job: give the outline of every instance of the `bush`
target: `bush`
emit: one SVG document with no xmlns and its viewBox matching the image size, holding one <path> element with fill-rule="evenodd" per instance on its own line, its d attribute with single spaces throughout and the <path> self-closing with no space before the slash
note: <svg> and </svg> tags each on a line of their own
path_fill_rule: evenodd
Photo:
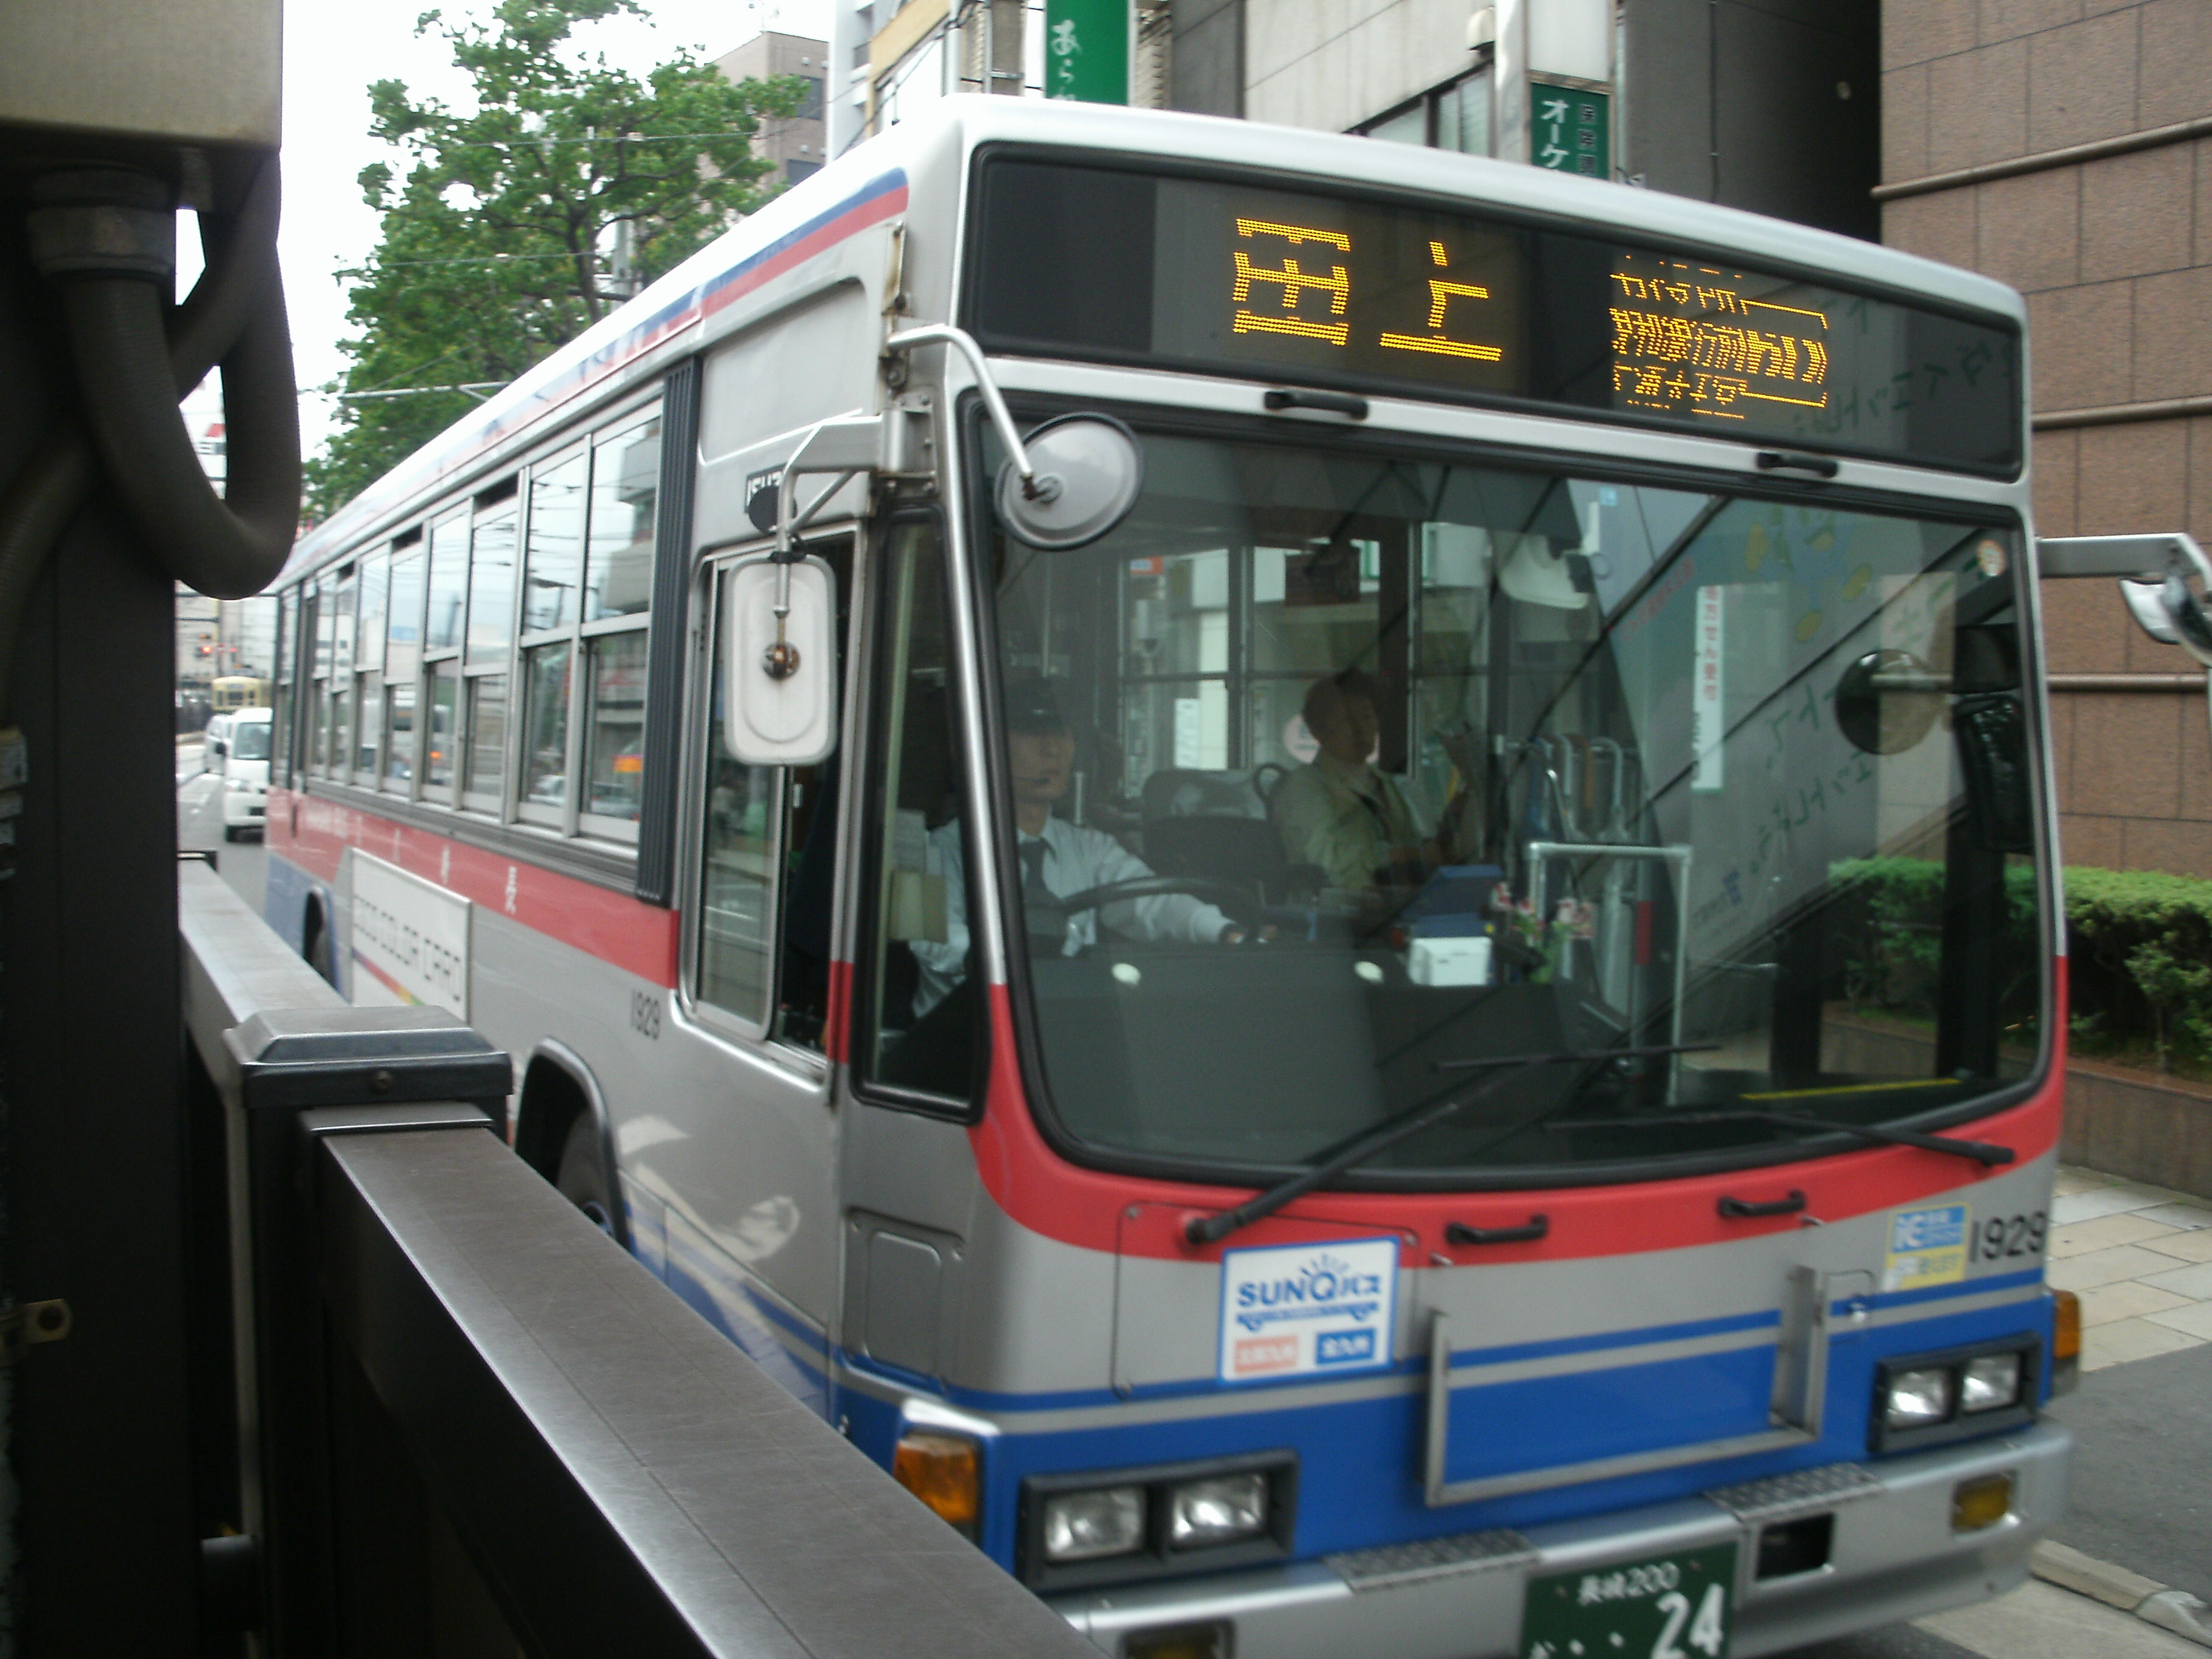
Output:
<svg viewBox="0 0 2212 1659">
<path fill-rule="evenodd" d="M 2064 880 L 2071 970 L 2071 1000 L 2079 1033 L 2103 1043 L 2148 1041 L 2160 1071 L 2171 1071 L 2177 1055 L 2201 1066 L 2212 1060 L 2212 880 L 2162 873 L 2068 868 Z"/>
<path fill-rule="evenodd" d="M 2160 1071 L 2212 1072 L 2212 880 L 2148 872 L 2118 872 L 2077 866 L 2063 872 L 2073 1036 L 2081 1050 L 2126 1055 L 2148 1051 Z M 1920 1015 L 1932 1015 L 1936 975 L 1940 959 L 1943 866 L 1936 860 L 1878 858 L 1838 863 L 1830 872 L 1838 888 L 1844 989 L 1855 1002 Z M 2033 983 L 2040 957 L 2033 873 L 2023 864 L 2006 870 L 2007 922 L 2003 958 L 2020 969 L 2002 995 L 2007 1008 Z"/>
</svg>

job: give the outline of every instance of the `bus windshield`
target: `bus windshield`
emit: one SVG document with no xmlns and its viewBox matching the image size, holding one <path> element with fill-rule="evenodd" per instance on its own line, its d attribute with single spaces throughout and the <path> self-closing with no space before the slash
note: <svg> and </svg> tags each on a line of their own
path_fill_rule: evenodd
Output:
<svg viewBox="0 0 2212 1659">
<path fill-rule="evenodd" d="M 1792 1155 L 1822 1122 L 1926 1127 L 2033 1069 L 2044 986 L 2014 526 L 1393 453 L 1362 437 L 1321 447 L 1147 432 L 1142 500 L 1111 536 L 1076 551 L 1039 551 L 991 526 L 998 716 L 1012 839 L 996 860 L 1023 938 L 1028 1003 L 1048 1121 L 1079 1150 L 1158 1169 L 1295 1168 L 1424 1102 L 1467 1101 L 1346 1178 L 1385 1185 L 1628 1179 L 1658 1161 L 1762 1162 Z M 1637 1054 L 1516 1068 L 1517 1056 Z M 986 434 L 980 489 L 1000 463 Z"/>
</svg>

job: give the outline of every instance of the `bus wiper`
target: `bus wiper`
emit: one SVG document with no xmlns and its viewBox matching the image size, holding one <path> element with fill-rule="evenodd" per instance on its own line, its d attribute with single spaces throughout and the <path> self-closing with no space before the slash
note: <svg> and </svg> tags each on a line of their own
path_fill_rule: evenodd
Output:
<svg viewBox="0 0 2212 1659">
<path fill-rule="evenodd" d="M 1707 1050 L 1718 1045 L 1698 1044 L 1563 1051 L 1446 1062 L 1452 1069 L 1480 1069 L 1492 1073 L 1474 1089 L 1421 1102 L 1368 1130 L 1324 1150 L 1312 1165 L 1231 1210 L 1189 1221 L 1184 1231 L 1192 1245 L 1209 1245 L 1281 1208 L 1338 1176 L 1418 1133 L 1528 1072 L 1554 1064 L 1591 1064 Z M 1576 1097 L 1571 1092 L 1510 1133 L 1516 1134 L 1539 1123 Z"/>
<path fill-rule="evenodd" d="M 2015 1150 L 1992 1143 L 1924 1133 L 1904 1129 L 1756 1109 L 1745 1109 L 1662 1115 L 1634 1118 L 1595 1119 L 1576 1123 L 1577 1127 L 1663 1127 L 1691 1123 L 1762 1122 L 1820 1133 L 1843 1133 L 1880 1143 L 1902 1145 L 1967 1158 L 1988 1167 L 2014 1162 Z"/>
</svg>

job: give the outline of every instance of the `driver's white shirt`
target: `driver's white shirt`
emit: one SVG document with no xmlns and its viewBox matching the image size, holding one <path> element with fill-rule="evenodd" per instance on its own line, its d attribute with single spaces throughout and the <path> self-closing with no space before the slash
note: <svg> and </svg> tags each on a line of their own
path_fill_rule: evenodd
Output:
<svg viewBox="0 0 2212 1659">
<path fill-rule="evenodd" d="M 1127 937 L 1150 940 L 1176 939 L 1212 944 L 1233 924 L 1218 908 L 1185 894 L 1168 894 L 1117 902 L 1079 912 L 1068 918 L 1063 954 L 1072 956 L 1095 943 L 1101 910 L 1112 931 Z M 1018 832 L 1023 845 L 1042 839 L 1047 849 L 1041 872 L 1047 890 L 1063 898 L 1110 883 L 1148 878 L 1155 872 L 1107 833 L 1050 817 L 1040 837 Z M 916 1018 L 935 1006 L 964 975 L 969 937 L 964 915 L 965 885 L 959 824 L 957 818 L 933 831 L 930 838 L 946 881 L 947 936 L 944 942 L 910 941 L 921 975 L 913 1006 Z"/>
</svg>

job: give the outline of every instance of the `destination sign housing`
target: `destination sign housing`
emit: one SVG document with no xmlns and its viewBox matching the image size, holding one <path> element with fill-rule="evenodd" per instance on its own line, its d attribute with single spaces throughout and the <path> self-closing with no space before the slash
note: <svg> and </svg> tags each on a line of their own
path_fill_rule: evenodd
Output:
<svg viewBox="0 0 2212 1659">
<path fill-rule="evenodd" d="M 1480 402 L 1546 404 L 1553 414 L 1694 428 L 1751 441 L 1877 455 L 1979 472 L 2012 474 L 2021 463 L 2020 341 L 2007 325 L 1831 288 L 1691 250 L 1658 248 L 1411 203 L 1300 191 L 1000 155 L 983 163 L 964 320 L 991 350 L 1166 366 L 1255 378 Z"/>
</svg>

